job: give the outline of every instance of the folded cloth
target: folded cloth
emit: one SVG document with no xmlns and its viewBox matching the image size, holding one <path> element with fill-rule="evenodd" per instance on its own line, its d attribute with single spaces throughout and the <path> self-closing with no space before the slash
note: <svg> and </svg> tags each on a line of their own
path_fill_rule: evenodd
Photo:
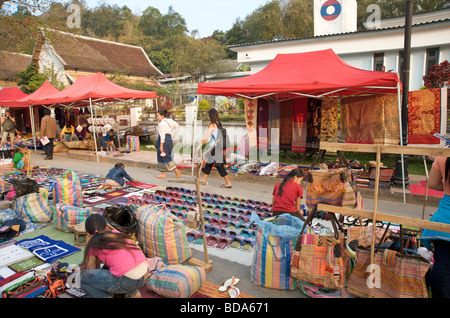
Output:
<svg viewBox="0 0 450 318">
<path fill-rule="evenodd" d="M 25 239 L 15 243 L 17 245 L 27 249 L 44 262 L 51 263 L 57 260 L 75 253 L 81 251 L 80 249 L 69 244 L 63 241 L 56 241 L 49 238 L 46 236 L 42 235 L 35 238 L 29 239 Z"/>
</svg>

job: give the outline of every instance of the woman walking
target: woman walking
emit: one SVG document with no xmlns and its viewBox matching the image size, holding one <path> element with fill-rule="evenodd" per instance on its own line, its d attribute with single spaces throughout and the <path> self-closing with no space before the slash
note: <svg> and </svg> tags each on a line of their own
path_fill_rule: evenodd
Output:
<svg viewBox="0 0 450 318">
<path fill-rule="evenodd" d="M 181 172 L 177 168 L 175 163 L 172 157 L 173 139 L 175 135 L 178 125 L 175 121 L 169 118 L 167 110 L 157 110 L 156 117 L 159 122 L 158 126 L 159 134 L 156 146 L 157 150 L 157 155 L 158 167 L 161 174 L 155 177 L 160 178 L 166 178 L 166 172 L 174 171 L 177 178 L 180 178 Z"/>
<path fill-rule="evenodd" d="M 199 146 L 196 149 L 196 153 L 198 153 L 201 147 L 207 142 L 209 142 L 208 149 L 212 147 L 211 151 L 206 154 L 206 161 L 205 165 L 202 170 L 204 176 L 201 181 L 205 182 L 209 175 L 213 166 L 215 166 L 220 176 L 225 179 L 225 184 L 221 185 L 221 188 L 233 188 L 231 183 L 224 164 L 226 162 L 225 158 L 225 154 L 223 152 L 223 146 L 220 142 L 216 143 L 222 133 L 221 131 L 222 125 L 220 121 L 218 113 L 216 109 L 210 109 L 208 113 L 210 121 L 206 135 Z"/>
</svg>

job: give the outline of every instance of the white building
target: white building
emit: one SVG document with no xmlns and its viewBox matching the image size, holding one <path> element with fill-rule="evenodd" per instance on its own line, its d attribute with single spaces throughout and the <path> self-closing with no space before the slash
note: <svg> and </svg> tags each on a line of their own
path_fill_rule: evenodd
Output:
<svg viewBox="0 0 450 318">
<path fill-rule="evenodd" d="M 261 70 L 267 66 L 278 53 L 296 53 L 328 49 L 332 49 L 346 62 L 355 67 L 366 70 L 381 70 L 397 72 L 402 79 L 402 66 L 404 43 L 405 17 L 381 21 L 379 28 L 360 32 L 348 31 L 345 27 L 338 33 L 319 35 L 312 37 L 260 42 L 230 46 L 231 50 L 237 53 L 237 62 L 251 66 L 251 74 Z M 410 91 L 417 90 L 423 86 L 423 76 L 427 74 L 430 66 L 438 64 L 445 60 L 450 60 L 450 9 L 444 9 L 436 11 L 413 16 L 411 43 L 410 78 Z M 316 34 L 324 34 L 318 31 L 314 30 Z"/>
</svg>

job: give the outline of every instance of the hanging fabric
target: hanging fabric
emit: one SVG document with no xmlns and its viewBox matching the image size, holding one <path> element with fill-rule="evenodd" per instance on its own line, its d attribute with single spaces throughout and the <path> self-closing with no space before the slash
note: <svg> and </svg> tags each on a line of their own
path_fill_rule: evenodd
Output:
<svg viewBox="0 0 450 318">
<path fill-rule="evenodd" d="M 258 138 L 258 149 L 267 149 L 268 145 L 268 135 L 269 135 L 267 130 L 268 128 L 268 110 L 269 104 L 268 100 L 263 98 L 259 98 L 257 104 L 257 116 Z"/>
<path fill-rule="evenodd" d="M 409 92 L 408 109 L 408 144 L 440 144 L 440 139 L 433 136 L 436 133 L 441 133 L 440 129 L 441 117 L 441 89 L 430 89 L 428 90 L 422 90 Z"/>
<path fill-rule="evenodd" d="M 257 129 L 256 131 L 257 125 L 257 100 L 255 100 L 244 98 L 244 104 L 246 124 L 248 133 L 249 146 L 250 150 L 252 148 L 257 148 Z"/>
<path fill-rule="evenodd" d="M 337 142 L 338 124 L 338 104 L 339 100 L 335 99 L 322 100 L 321 115 L 321 127 L 320 140 L 327 142 Z"/>
<path fill-rule="evenodd" d="M 291 150 L 295 152 L 306 152 L 307 124 L 307 114 L 308 98 L 298 98 L 294 100 L 293 111 L 293 125 L 292 148 Z"/>
<path fill-rule="evenodd" d="M 280 150 L 291 150 L 292 144 L 292 124 L 293 108 L 294 104 L 293 100 L 286 101 L 280 102 Z"/>
<path fill-rule="evenodd" d="M 320 99 L 310 98 L 308 99 L 307 116 L 307 147 L 315 148 L 319 148 L 320 139 L 321 117 L 321 106 L 322 102 Z"/>
<path fill-rule="evenodd" d="M 280 133 L 279 135 L 280 123 L 280 104 L 279 102 L 269 101 L 268 110 L 268 144 L 269 149 L 273 150 L 277 150 L 279 149 Z M 272 140 L 272 136 L 274 136 L 274 140 Z"/>
</svg>

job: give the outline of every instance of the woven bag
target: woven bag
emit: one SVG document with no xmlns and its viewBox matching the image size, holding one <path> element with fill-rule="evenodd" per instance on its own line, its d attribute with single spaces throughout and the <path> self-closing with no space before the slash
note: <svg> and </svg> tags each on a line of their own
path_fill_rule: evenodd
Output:
<svg viewBox="0 0 450 318">
<path fill-rule="evenodd" d="M 29 222 L 37 223 L 42 222 L 49 222 L 52 218 L 52 211 L 48 203 L 48 192 L 45 190 L 38 193 L 30 193 L 23 196 L 19 197 L 14 200 L 14 210 L 17 217 L 21 217 L 24 221 Z"/>
<path fill-rule="evenodd" d="M 182 263 L 193 255 L 192 254 L 187 238 L 184 223 L 163 206 L 149 205 L 145 205 L 138 208 L 136 212 L 136 216 L 139 224 L 139 228 L 138 241 L 142 244 L 143 250 L 147 257 L 161 257 L 165 263 L 170 265 Z"/>
<path fill-rule="evenodd" d="M 348 293 L 361 298 L 366 298 L 370 296 L 369 285 L 371 288 L 371 295 L 375 298 L 428 298 L 428 292 L 425 280 L 425 276 L 432 264 L 417 254 L 411 255 L 406 255 L 400 243 L 400 252 L 387 248 L 382 249 L 379 244 L 375 252 L 374 261 L 380 277 L 371 273 L 368 269 L 370 258 L 371 249 L 366 247 L 358 246 L 356 250 L 357 261 L 350 277 L 347 288 Z"/>
<path fill-rule="evenodd" d="M 339 290 L 343 289 L 348 276 L 349 262 L 349 258 L 345 246 L 345 238 L 343 233 L 338 231 L 337 227 L 338 223 L 333 213 L 330 213 L 330 218 L 335 232 L 327 235 L 320 235 L 314 234 L 309 228 L 307 233 L 303 234 L 306 227 L 312 220 L 315 213 L 315 208 L 308 217 L 306 222 L 303 227 L 292 256 L 291 267 L 291 275 L 300 281 L 310 283 L 316 286 L 328 289 Z"/>
<path fill-rule="evenodd" d="M 63 177 L 56 180 L 52 183 L 53 199 L 55 205 L 58 203 L 64 203 L 72 206 L 76 206 L 82 208 L 83 206 L 82 200 L 83 200 L 81 184 L 78 177 L 74 171 L 69 171 L 64 173 Z"/>
<path fill-rule="evenodd" d="M 66 204 L 60 204 L 56 204 L 56 209 L 54 213 L 53 220 L 53 226 L 58 229 L 65 232 L 70 233 L 74 232 L 75 226 L 86 221 L 86 220 L 93 212 L 91 208 L 81 208 L 73 206 Z"/>
</svg>

